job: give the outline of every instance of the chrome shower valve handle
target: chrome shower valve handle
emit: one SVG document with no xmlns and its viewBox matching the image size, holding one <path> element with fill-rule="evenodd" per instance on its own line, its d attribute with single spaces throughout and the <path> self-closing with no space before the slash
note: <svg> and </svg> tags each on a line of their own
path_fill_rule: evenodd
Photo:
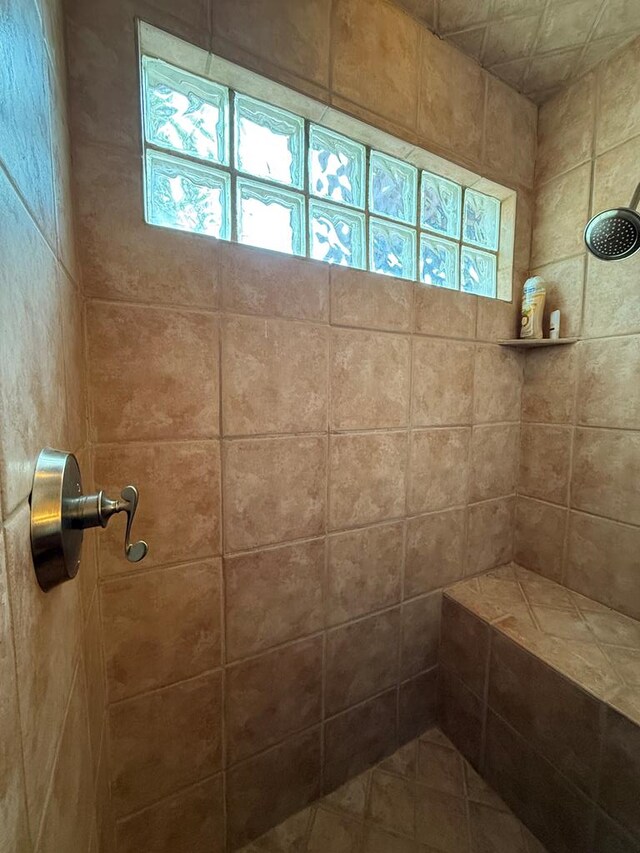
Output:
<svg viewBox="0 0 640 853">
<path fill-rule="evenodd" d="M 105 528 L 113 515 L 122 512 L 127 514 L 124 549 L 125 554 L 129 562 L 138 562 L 144 558 L 149 550 L 146 541 L 131 542 L 131 530 L 139 499 L 139 495 L 135 486 L 128 485 L 121 492 L 121 498 L 117 500 L 110 500 L 102 490 L 95 494 L 69 500 L 68 513 L 74 525 L 82 529 L 99 526 Z"/>
<path fill-rule="evenodd" d="M 139 499 L 138 490 L 132 485 L 125 486 L 118 500 L 109 499 L 102 490 L 90 495 L 83 495 L 80 472 L 76 458 L 72 454 L 46 448 L 39 455 L 35 470 L 31 498 L 31 540 L 33 560 L 39 584 L 45 591 L 76 576 L 80 563 L 80 553 L 84 529 L 95 527 L 106 527 L 111 516 L 124 511 L 127 515 L 124 549 L 128 562 L 138 562 L 146 556 L 149 546 L 142 540 L 131 543 L 131 530 Z"/>
<path fill-rule="evenodd" d="M 125 554 L 129 562 L 138 562 L 144 558 L 148 551 L 148 545 L 144 540 L 140 540 L 134 543 L 131 542 L 131 529 L 137 507 L 139 496 L 136 487 L 129 485 L 122 490 L 121 495 L 122 500 L 126 503 L 124 510 L 127 514 L 127 521 L 125 535 Z"/>
</svg>

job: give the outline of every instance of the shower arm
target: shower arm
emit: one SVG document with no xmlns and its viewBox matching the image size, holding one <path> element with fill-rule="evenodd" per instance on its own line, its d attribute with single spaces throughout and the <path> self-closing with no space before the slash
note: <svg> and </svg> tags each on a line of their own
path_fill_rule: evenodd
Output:
<svg viewBox="0 0 640 853">
<path fill-rule="evenodd" d="M 640 203 L 640 183 L 638 183 L 630 203 L 630 209 L 637 210 Z"/>
</svg>

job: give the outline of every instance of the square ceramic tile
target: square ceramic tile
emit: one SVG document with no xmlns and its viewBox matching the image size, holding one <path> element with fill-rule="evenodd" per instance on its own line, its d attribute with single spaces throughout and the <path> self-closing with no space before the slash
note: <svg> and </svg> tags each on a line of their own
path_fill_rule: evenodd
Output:
<svg viewBox="0 0 640 853">
<path fill-rule="evenodd" d="M 456 509 L 419 516 L 409 519 L 407 523 L 407 543 L 405 573 L 405 596 L 409 597 L 446 586 L 459 579 L 464 573 L 465 526 L 466 512 L 462 509 Z"/>
<path fill-rule="evenodd" d="M 326 621 L 328 625 L 336 624 L 397 603 L 400 597 L 404 546 L 404 523 L 396 522 L 332 535 L 328 539 L 328 553 L 326 603 Z"/>
<path fill-rule="evenodd" d="M 520 439 L 520 468 L 518 488 L 523 495 L 566 506 L 568 492 L 569 478 L 570 452 L 573 435 L 571 427 L 523 424 Z"/>
<path fill-rule="evenodd" d="M 184 846 L 196 853 L 223 853 L 222 843 L 224 819 L 223 804 L 222 775 L 218 774 L 212 778 L 178 793 L 118 823 L 118 849 L 125 853 L 136 853 L 140 850 L 155 845 L 159 850 L 170 839 L 180 846 Z"/>
<path fill-rule="evenodd" d="M 397 747 L 396 729 L 397 725 L 397 690 L 393 689 L 337 715 L 326 722 L 324 727 L 325 749 L 324 783 L 328 792 L 391 754 Z"/>
<path fill-rule="evenodd" d="M 222 293 L 222 304 L 226 312 L 255 315 L 267 315 L 287 318 L 325 322 L 329 320 L 329 267 L 311 261 L 284 256 L 278 253 L 235 244 L 231 244 L 218 247 Z"/>
<path fill-rule="evenodd" d="M 472 400 L 475 350 L 473 344 L 414 337 L 413 345 L 412 426 L 436 426 L 470 424 L 472 420 Z"/>
<path fill-rule="evenodd" d="M 405 509 L 405 475 L 407 463 L 407 436 L 405 432 L 384 432 L 380 433 L 358 433 L 334 435 L 330 438 L 329 524 L 332 529 L 351 527 L 361 524 L 402 516 Z"/>
<path fill-rule="evenodd" d="M 521 394 L 524 364 L 520 353 L 502 347 L 479 345 L 476 352 L 474 387 L 474 423 L 518 421 L 520 417 Z"/>
<path fill-rule="evenodd" d="M 400 677 L 405 679 L 431 668 L 436 665 L 438 658 L 438 648 L 440 636 L 441 609 L 442 605 L 440 592 L 415 599 L 403 605 L 401 609 L 401 666 Z"/>
<path fill-rule="evenodd" d="M 225 435 L 237 435 L 323 431 L 327 423 L 327 379 L 328 341 L 325 328 L 318 326 L 281 320 L 244 317 L 225 317 L 222 326 L 222 422 Z"/>
<path fill-rule="evenodd" d="M 398 656 L 398 645 L 400 633 L 400 611 L 396 608 L 332 630 L 327 634 L 325 704 L 327 714 L 334 714 L 390 686 L 397 680 Z"/>
<path fill-rule="evenodd" d="M 359 271 L 353 271 L 340 267 L 334 267 L 331 271 L 331 324 L 394 331 L 411 331 L 413 285 L 408 282 Z"/>
<path fill-rule="evenodd" d="M 269 439 L 237 440 L 225 443 L 225 546 L 227 550 L 239 550 L 266 544 L 318 535 L 324 531 L 326 487 L 326 437 L 288 437 Z"/>
<path fill-rule="evenodd" d="M 322 594 L 325 559 L 325 543 L 321 539 L 295 544 L 226 557 L 224 561 L 225 583 L 226 656 L 230 661 L 318 631 L 323 625 L 323 599 Z"/>
<path fill-rule="evenodd" d="M 632 473 L 635 468 L 640 450 L 640 434 L 630 430 L 580 429 L 576 429 L 571 489 L 572 493 L 572 506 L 578 509 L 636 525 L 640 523 L 640 504 Z"/>
<path fill-rule="evenodd" d="M 88 295 L 99 299 L 111 299 L 214 309 L 218 303 L 218 277 L 217 264 L 212 265 L 211 242 L 199 235 L 162 228 L 150 227 L 144 220 L 141 194 L 131 192 L 131 186 L 142 186 L 142 162 L 136 146 L 135 151 L 82 144 L 74 149 L 75 178 L 78 189 L 78 239 Z M 182 259 L 186 252 L 190 259 L 190 273 L 185 277 Z M 136 86 L 134 111 L 138 112 L 139 95 Z"/>
<path fill-rule="evenodd" d="M 380 17 L 378 27 L 370 27 L 370 5 L 360 0 L 355 3 L 340 0 L 334 12 L 332 63 L 332 83 L 334 91 L 353 102 L 381 115 L 390 121 L 405 126 L 414 126 L 419 86 L 414 72 L 417 66 L 420 34 L 419 25 L 400 10 L 391 6 L 379 6 L 376 11 Z M 354 32 L 359 32 L 362 36 L 355 51 L 352 37 Z M 368 74 L 362 75 L 363 67 L 368 68 Z"/>
<path fill-rule="evenodd" d="M 91 345 L 89 349 L 89 376 L 92 435 L 99 442 L 185 438 L 213 438 L 219 434 L 219 347 L 217 319 L 209 314 L 90 301 L 87 306 L 87 335 Z M 127 364 L 127 371 L 121 371 L 123 359 Z"/>
<path fill-rule="evenodd" d="M 227 667 L 225 675 L 225 727 L 227 747 L 227 763 L 232 764 L 259 752 L 295 732 L 309 727 L 319 722 L 321 717 L 322 665 L 322 638 L 315 638 L 297 643 Z"/>
<path fill-rule="evenodd" d="M 408 511 L 412 514 L 440 510 L 466 503 L 467 497 L 468 458 L 471 428 L 442 428 L 440 429 L 416 430 L 411 431 L 411 440 L 410 485 L 408 495 Z"/>
<path fill-rule="evenodd" d="M 513 494 L 516 489 L 519 453 L 520 429 L 518 424 L 509 425 L 485 425 L 473 427 L 471 440 L 470 483 L 469 499 L 474 502 Z"/>
<path fill-rule="evenodd" d="M 114 701 L 196 675 L 219 666 L 221 661 L 221 641 L 220 610 L 221 574 L 220 559 L 144 573 L 133 577 L 113 580 L 101 586 L 100 597 L 107 676 L 110 699 Z"/>
<path fill-rule="evenodd" d="M 408 423 L 409 403 L 411 347 L 409 337 L 363 331 L 334 329 L 331 336 L 331 363 L 330 376 L 331 398 L 331 427 L 336 430 L 343 430 L 402 427 Z"/>
<path fill-rule="evenodd" d="M 140 498 L 132 535 L 145 539 L 151 547 L 142 567 L 147 569 L 160 565 L 204 559 L 220 553 L 220 470 L 219 445 L 218 441 L 174 442 L 147 444 L 96 445 L 93 452 L 95 482 L 110 496 L 117 496 L 125 483 L 134 483 L 138 489 Z M 123 549 L 125 520 L 120 516 L 114 519 L 98 539 L 99 570 L 102 577 L 111 576 L 130 571 L 131 564 L 125 558 Z M 178 505 L 175 501 L 176 493 L 182 496 Z M 167 525 L 166 518 L 172 518 L 173 524 Z M 180 536 L 176 537 L 175 530 L 180 530 Z"/>
<path fill-rule="evenodd" d="M 260 835 L 280 821 L 308 805 L 320 795 L 320 728 L 315 729 L 290 737 L 282 743 L 237 765 L 227 773 L 227 839 L 234 850 Z"/>
<path fill-rule="evenodd" d="M 109 709 L 110 757 L 113 803 L 117 814 L 123 815 L 137 810 L 190 784 L 203 780 L 221 768 L 222 756 L 222 678 L 218 671 L 113 705 Z"/>
</svg>

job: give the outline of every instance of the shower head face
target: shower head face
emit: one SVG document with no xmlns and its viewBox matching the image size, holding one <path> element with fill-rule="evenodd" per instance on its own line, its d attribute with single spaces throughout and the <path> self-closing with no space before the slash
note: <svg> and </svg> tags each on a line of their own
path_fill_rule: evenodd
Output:
<svg viewBox="0 0 640 853">
<path fill-rule="evenodd" d="M 640 249 L 640 214 L 635 210 L 628 208 L 621 208 L 604 211 L 598 214 L 590 220 L 585 230 L 584 239 L 587 247 L 592 254 L 603 260 L 619 260 L 630 256 Z"/>
</svg>

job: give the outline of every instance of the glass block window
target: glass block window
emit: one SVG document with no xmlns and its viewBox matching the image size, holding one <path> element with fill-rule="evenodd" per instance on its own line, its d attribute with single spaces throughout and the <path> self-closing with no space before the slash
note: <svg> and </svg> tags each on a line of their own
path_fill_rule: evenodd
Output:
<svg viewBox="0 0 640 853">
<path fill-rule="evenodd" d="M 152 57 L 141 56 L 145 178 L 145 217 L 150 224 L 188 231 L 321 261 L 489 297 L 496 297 L 501 205 L 497 198 L 406 162 L 284 109 Z"/>
<path fill-rule="evenodd" d="M 496 293 L 496 278 L 497 274 L 496 255 L 473 249 L 463 245 L 461 260 L 462 269 L 461 274 L 461 289 L 466 292 L 484 296 L 494 297 Z"/>
<path fill-rule="evenodd" d="M 159 60 L 143 56 L 145 135 L 147 140 L 160 147 L 224 165 L 229 164 L 229 93 L 226 88 L 169 65 Z"/>
<path fill-rule="evenodd" d="M 460 235 L 462 192 L 462 187 L 454 182 L 427 172 L 422 173 L 421 222 L 421 227 L 430 231 L 448 237 L 459 239 Z"/>
<path fill-rule="evenodd" d="M 237 182 L 237 230 L 239 242 L 296 255 L 304 254 L 305 241 L 304 236 L 304 197 L 299 194 L 251 180 L 239 178 Z"/>
<path fill-rule="evenodd" d="M 366 244 L 365 237 L 366 222 L 364 213 L 348 209 L 339 205 L 322 202 L 312 199 L 309 204 L 310 242 L 310 254 L 312 258 L 331 263 L 362 269 L 366 268 L 364 249 Z"/>
<path fill-rule="evenodd" d="M 147 195 L 147 211 L 153 223 L 182 230 L 205 234 L 221 239 L 230 239 L 231 230 L 230 226 L 229 205 L 231 180 L 229 174 L 215 169 L 209 169 L 196 163 L 185 162 L 176 157 L 148 149 L 146 155 Z"/>
<path fill-rule="evenodd" d="M 450 289 L 457 289 L 459 278 L 459 251 L 458 244 L 452 241 L 438 238 L 428 234 L 421 234 L 420 275 L 420 280 L 426 284 L 443 287 Z"/>
<path fill-rule="evenodd" d="M 415 231 L 407 227 L 371 217 L 370 222 L 370 255 L 369 264 L 372 271 L 386 275 L 409 279 L 416 279 L 416 250 Z"/>
<path fill-rule="evenodd" d="M 379 214 L 404 223 L 415 224 L 417 213 L 417 169 L 411 165 L 376 151 L 371 151 L 370 163 L 369 206 L 372 213 Z"/>
<path fill-rule="evenodd" d="M 261 102 L 238 94 L 235 99 L 235 162 L 238 170 L 256 177 L 266 179 L 297 188 L 303 188 L 303 174 L 304 120 L 294 115 Z"/>
<path fill-rule="evenodd" d="M 494 251 L 498 248 L 499 235 L 500 207 L 498 200 L 478 192 L 468 189 L 465 194 L 463 221 L 463 237 L 464 241 L 480 247 Z"/>
<path fill-rule="evenodd" d="M 366 151 L 365 147 L 325 128 L 311 124 L 309 144 L 309 190 L 311 194 L 362 209 L 365 205 L 365 185 Z"/>
</svg>

